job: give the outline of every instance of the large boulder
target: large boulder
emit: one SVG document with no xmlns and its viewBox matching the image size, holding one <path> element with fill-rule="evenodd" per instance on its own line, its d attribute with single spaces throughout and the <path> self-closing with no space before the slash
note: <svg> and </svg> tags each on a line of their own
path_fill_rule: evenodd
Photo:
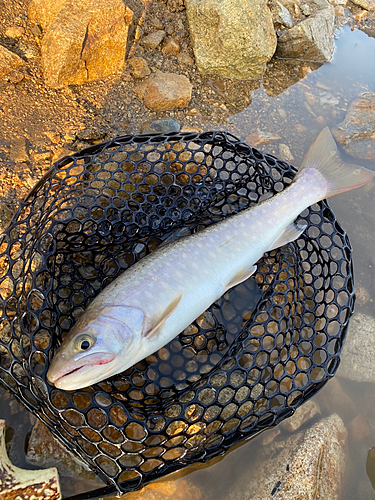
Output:
<svg viewBox="0 0 375 500">
<path fill-rule="evenodd" d="M 120 0 L 32 0 L 28 12 L 29 18 L 40 24 L 44 32 L 41 44 L 42 61 L 45 83 L 51 87 L 58 88 L 71 84 L 79 84 L 107 76 L 123 68 L 127 46 L 129 28 L 133 19 L 133 11 Z"/>
<path fill-rule="evenodd" d="M 284 31 L 278 39 L 276 57 L 282 58 L 321 62 L 330 61 L 332 58 L 334 50 L 334 26 L 335 12 L 333 6 L 325 2 L 325 6 L 309 17 L 299 23 L 292 28 Z"/>
<path fill-rule="evenodd" d="M 314 500 L 318 498 L 330 500 L 339 500 L 346 462 L 347 432 L 342 421 L 338 415 L 334 414 L 329 417 L 322 419 L 310 428 L 293 434 L 285 439 L 277 439 L 262 448 L 244 476 L 236 481 L 228 500 L 263 500 L 267 499 L 278 500 Z"/>
<path fill-rule="evenodd" d="M 193 48 L 197 65 L 200 72 L 220 75 L 224 77 L 242 79 L 258 79 L 263 76 L 266 64 L 274 54 L 277 42 L 271 14 L 265 0 L 204 0 L 185 0 L 188 21 Z"/>
</svg>

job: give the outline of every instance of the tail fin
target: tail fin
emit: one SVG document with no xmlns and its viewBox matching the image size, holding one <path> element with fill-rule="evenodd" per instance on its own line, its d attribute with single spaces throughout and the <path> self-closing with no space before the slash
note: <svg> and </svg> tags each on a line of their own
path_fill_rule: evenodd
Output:
<svg viewBox="0 0 375 500">
<path fill-rule="evenodd" d="M 309 149 L 297 174 L 296 178 L 301 175 L 302 171 L 309 168 L 317 170 L 323 175 L 327 183 L 325 198 L 356 188 L 366 183 L 374 177 L 375 173 L 361 166 L 344 163 L 339 157 L 336 144 L 328 127 L 322 130 Z"/>
</svg>

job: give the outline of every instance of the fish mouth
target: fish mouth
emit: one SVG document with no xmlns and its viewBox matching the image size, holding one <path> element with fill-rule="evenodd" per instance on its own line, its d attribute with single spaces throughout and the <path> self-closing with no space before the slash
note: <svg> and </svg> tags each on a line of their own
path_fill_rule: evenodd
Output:
<svg viewBox="0 0 375 500">
<path fill-rule="evenodd" d="M 80 365 L 76 362 L 74 367 L 67 371 L 68 367 L 65 367 L 65 371 L 61 369 L 63 363 L 61 359 L 59 366 L 52 367 L 52 373 L 47 374 L 47 380 L 57 388 L 64 389 L 67 381 L 69 381 L 73 377 L 73 381 L 77 375 L 81 375 L 85 372 L 91 372 L 94 367 L 109 364 L 115 359 L 115 355 L 107 353 L 96 353 L 85 356 L 78 361 Z M 86 386 L 90 385 L 89 379 Z"/>
</svg>

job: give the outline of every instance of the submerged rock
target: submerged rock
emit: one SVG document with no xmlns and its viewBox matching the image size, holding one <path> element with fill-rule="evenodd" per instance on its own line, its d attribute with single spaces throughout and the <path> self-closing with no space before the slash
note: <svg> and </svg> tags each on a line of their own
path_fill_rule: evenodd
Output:
<svg viewBox="0 0 375 500">
<path fill-rule="evenodd" d="M 335 14 L 333 6 L 326 2 L 326 7 L 302 21 L 289 30 L 284 31 L 278 39 L 276 56 L 280 58 L 287 58 L 311 61 L 317 61 L 322 62 L 331 60 L 334 50 L 334 24 Z"/>
<path fill-rule="evenodd" d="M 236 483 L 228 500 L 262 500 L 266 499 L 279 500 L 314 500 L 318 498 L 336 500 L 340 498 L 341 485 L 345 469 L 347 438 L 347 432 L 342 421 L 338 415 L 334 414 L 321 420 L 308 429 L 297 433 L 283 440 L 276 440 L 261 449 L 256 460 L 248 470 L 246 476 Z"/>
<path fill-rule="evenodd" d="M 375 365 L 374 361 L 375 343 L 375 318 L 366 314 L 360 313 L 353 316 L 351 319 L 344 347 L 341 356 L 341 361 L 338 373 L 339 376 L 355 381 L 362 382 L 375 382 Z"/>
<path fill-rule="evenodd" d="M 276 39 L 271 14 L 265 0 L 207 0 L 203 2 L 199 0 L 185 0 L 191 38 L 196 61 L 199 71 L 204 74 L 211 73 L 230 78 L 245 79 L 257 79 L 262 77 L 265 70 L 265 65 L 272 57 L 276 48 Z"/>
<path fill-rule="evenodd" d="M 336 140 L 343 146 L 346 153 L 356 158 L 375 161 L 375 93 L 364 93 L 350 104 L 348 111 L 344 120 L 333 129 L 332 132 Z"/>
<path fill-rule="evenodd" d="M 125 5 L 122 0 L 79 0 L 72 2 L 65 0 L 32 0 L 28 13 L 30 19 L 40 24 L 44 31 L 41 46 L 43 71 L 46 84 L 52 87 L 57 88 L 72 84 L 79 84 L 107 76 L 122 68 L 123 69 L 129 28 L 133 19 L 133 11 Z"/>
<path fill-rule="evenodd" d="M 173 119 L 168 119 L 166 120 L 156 120 L 151 122 L 147 122 L 143 124 L 140 128 L 140 134 L 166 133 L 173 132 L 179 132 L 181 127 L 177 121 Z"/>
<path fill-rule="evenodd" d="M 145 85 L 144 92 L 144 100 L 148 108 L 155 111 L 169 110 L 186 108 L 191 99 L 192 86 L 187 77 L 171 73 L 164 73 L 159 71 L 151 78 L 149 78 Z"/>
</svg>

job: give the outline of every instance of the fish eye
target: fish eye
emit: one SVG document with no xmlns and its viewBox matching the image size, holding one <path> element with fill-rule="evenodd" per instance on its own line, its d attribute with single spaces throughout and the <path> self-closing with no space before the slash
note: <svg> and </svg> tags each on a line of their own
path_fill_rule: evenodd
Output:
<svg viewBox="0 0 375 500">
<path fill-rule="evenodd" d="M 84 351 L 88 349 L 93 346 L 95 342 L 93 338 L 86 334 L 84 335 L 79 335 L 75 340 L 75 348 L 80 351 Z"/>
</svg>

